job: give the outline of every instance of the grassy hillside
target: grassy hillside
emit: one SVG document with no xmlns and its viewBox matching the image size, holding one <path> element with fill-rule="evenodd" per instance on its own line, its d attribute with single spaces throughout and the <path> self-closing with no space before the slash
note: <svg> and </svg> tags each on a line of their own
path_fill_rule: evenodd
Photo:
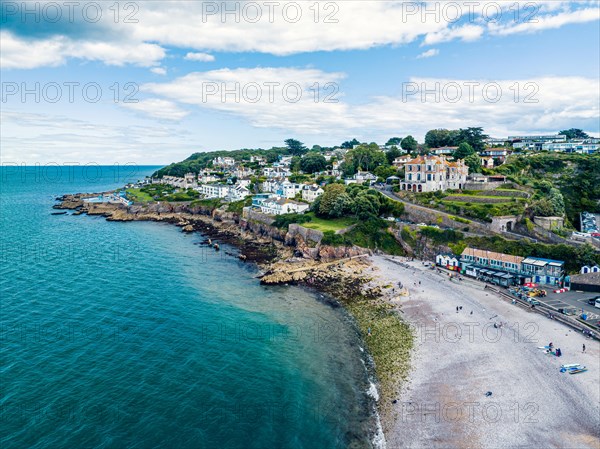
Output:
<svg viewBox="0 0 600 449">
<path fill-rule="evenodd" d="M 540 153 L 527 155 L 512 155 L 505 164 L 496 168 L 494 172 L 506 175 L 510 180 L 521 185 L 533 188 L 535 192 L 533 200 L 540 199 L 545 196 L 545 186 L 549 183 L 560 191 L 564 199 L 564 207 L 566 216 L 571 225 L 579 228 L 579 212 L 586 211 L 600 213 L 600 154 L 589 155 L 552 153 Z"/>
</svg>

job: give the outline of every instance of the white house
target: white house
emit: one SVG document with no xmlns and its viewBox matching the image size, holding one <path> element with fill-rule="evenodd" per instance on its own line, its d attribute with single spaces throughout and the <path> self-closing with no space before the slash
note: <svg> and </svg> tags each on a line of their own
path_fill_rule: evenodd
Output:
<svg viewBox="0 0 600 449">
<path fill-rule="evenodd" d="M 212 162 L 214 166 L 219 166 L 224 167 L 229 166 L 234 166 L 235 162 L 234 158 L 230 157 L 218 157 L 212 160 Z"/>
<path fill-rule="evenodd" d="M 230 186 L 223 184 L 202 184 L 195 189 L 205 198 L 226 198 L 229 194 Z"/>
<path fill-rule="evenodd" d="M 369 172 L 363 172 L 359 170 L 359 171 L 350 178 L 345 179 L 344 181 L 346 185 L 352 184 L 356 183 L 361 184 L 368 181 L 371 185 L 377 180 L 377 176 Z"/>
<path fill-rule="evenodd" d="M 202 184 L 195 189 L 200 193 L 200 195 L 207 199 L 218 198 L 226 199 L 232 201 L 238 201 L 243 199 L 250 195 L 250 191 L 246 186 L 238 184 L 234 185 L 216 184 Z"/>
<path fill-rule="evenodd" d="M 290 199 L 295 197 L 299 193 L 301 193 L 303 189 L 303 184 L 298 184 L 292 183 L 287 180 L 280 184 L 275 193 L 282 197 Z"/>
<path fill-rule="evenodd" d="M 234 176 L 238 178 L 243 178 L 251 176 L 254 174 L 254 171 L 250 169 L 246 168 L 242 166 L 240 166 L 236 168 L 230 173 Z"/>
<path fill-rule="evenodd" d="M 320 186 L 314 184 L 312 185 L 305 185 L 302 191 L 302 199 L 311 203 L 315 201 L 315 200 L 325 192 Z"/>
<path fill-rule="evenodd" d="M 198 175 L 198 184 L 204 184 L 216 182 L 220 180 L 220 178 L 216 176 L 211 174 L 210 171 L 201 171 Z"/>
<path fill-rule="evenodd" d="M 292 172 L 288 169 L 284 167 L 266 167 L 264 168 L 263 169 L 263 175 L 268 178 L 272 179 L 275 178 L 279 178 L 281 179 L 286 178 L 292 174 Z"/>
<path fill-rule="evenodd" d="M 260 206 L 261 212 L 270 215 L 278 215 L 292 213 L 303 213 L 308 210 L 309 206 L 308 204 L 302 203 L 288 199 L 282 198 L 277 199 L 267 199 L 263 201 Z"/>
<path fill-rule="evenodd" d="M 581 274 L 589 273 L 593 273 L 600 272 L 600 267 L 596 266 L 591 267 L 587 266 L 583 266 L 580 271 Z"/>
<path fill-rule="evenodd" d="M 248 188 L 242 185 L 238 184 L 237 184 L 233 186 L 230 186 L 228 198 L 232 201 L 239 201 L 245 198 L 250 195 L 250 192 Z"/>
<path fill-rule="evenodd" d="M 491 157 L 481 157 L 481 164 L 483 168 L 493 168 L 494 166 L 494 159 Z"/>
<path fill-rule="evenodd" d="M 264 165 L 266 164 L 266 160 L 264 157 L 258 156 L 250 156 L 250 162 L 253 163 L 257 163 L 260 165 Z"/>
<path fill-rule="evenodd" d="M 398 157 L 394 159 L 393 164 L 394 166 L 398 167 L 402 167 L 412 159 L 412 158 L 408 153 L 407 155 L 401 156 Z"/>
<path fill-rule="evenodd" d="M 280 183 L 277 180 L 273 179 L 267 179 L 261 184 L 261 188 L 262 192 L 273 193 L 275 193 Z"/>
<path fill-rule="evenodd" d="M 440 147 L 431 149 L 431 153 L 438 156 L 443 155 L 451 155 L 459 148 L 456 146 L 443 146 L 445 147 Z"/>
</svg>

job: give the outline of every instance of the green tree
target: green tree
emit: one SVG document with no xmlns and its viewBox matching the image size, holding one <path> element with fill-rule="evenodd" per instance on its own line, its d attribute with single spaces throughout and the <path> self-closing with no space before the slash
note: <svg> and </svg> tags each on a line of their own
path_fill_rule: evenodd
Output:
<svg viewBox="0 0 600 449">
<path fill-rule="evenodd" d="M 393 164 L 394 160 L 402 155 L 402 153 L 396 146 L 392 146 L 385 154 L 388 164 L 391 165 Z"/>
<path fill-rule="evenodd" d="M 300 164 L 300 169 L 305 173 L 311 174 L 317 172 L 323 171 L 326 166 L 326 160 L 324 156 L 318 153 L 314 152 L 310 152 L 301 159 Z"/>
<path fill-rule="evenodd" d="M 425 136 L 425 145 L 430 148 L 437 148 L 447 146 L 453 146 L 457 145 L 457 139 L 459 135 L 459 130 L 434 129 L 427 132 Z"/>
<path fill-rule="evenodd" d="M 406 151 L 409 152 L 414 152 L 417 150 L 418 146 L 416 139 L 410 135 L 409 135 L 403 139 L 401 143 L 401 148 Z"/>
<path fill-rule="evenodd" d="M 357 170 L 371 171 L 381 165 L 385 165 L 387 162 L 385 154 L 382 152 L 376 144 L 371 144 L 367 145 L 361 145 L 353 149 L 348 151 L 345 157 L 346 169 L 351 172 L 350 174 L 356 173 Z"/>
<path fill-rule="evenodd" d="M 300 156 L 293 156 L 290 162 L 290 168 L 292 171 L 293 172 L 298 172 L 300 169 L 301 171 L 301 160 Z"/>
<path fill-rule="evenodd" d="M 350 196 L 346 193 L 341 193 L 343 194 L 338 195 L 334 201 L 331 209 L 328 215 L 335 218 L 346 215 L 351 212 L 353 208 L 354 202 Z"/>
<path fill-rule="evenodd" d="M 531 204 L 530 209 L 532 215 L 535 216 L 545 217 L 554 216 L 554 209 L 552 204 L 548 198 L 542 198 L 537 200 L 536 200 Z"/>
<path fill-rule="evenodd" d="M 297 156 L 300 156 L 306 152 L 307 150 L 303 143 L 295 139 L 289 139 L 285 140 L 285 143 L 290 154 Z"/>
<path fill-rule="evenodd" d="M 471 173 L 479 173 L 482 171 L 481 158 L 475 153 L 473 153 L 464 158 L 464 163 L 468 166 Z"/>
<path fill-rule="evenodd" d="M 469 156 L 475 154 L 475 151 L 473 147 L 469 144 L 465 142 L 462 142 L 458 147 L 456 151 L 454 151 L 453 156 L 456 159 L 465 159 Z"/>
<path fill-rule="evenodd" d="M 384 180 L 391 176 L 397 176 L 397 172 L 398 172 L 397 168 L 393 166 L 386 166 L 382 165 L 378 167 L 372 172 L 376 175 Z"/>
<path fill-rule="evenodd" d="M 346 149 L 352 149 L 355 145 L 359 145 L 361 143 L 355 138 L 350 141 L 346 141 L 341 144 L 341 148 Z"/>
<path fill-rule="evenodd" d="M 560 191 L 556 188 L 551 188 L 548 196 L 549 200 L 552 205 L 554 216 L 563 216 L 565 213 L 565 205 L 564 198 Z"/>
<path fill-rule="evenodd" d="M 559 135 L 565 135 L 567 139 L 585 139 L 589 138 L 589 135 L 580 129 L 572 128 L 571 129 L 565 130 L 559 132 Z"/>
<path fill-rule="evenodd" d="M 378 205 L 373 202 L 369 195 L 360 195 L 355 198 L 353 205 L 353 211 L 357 217 L 361 220 L 367 220 L 372 217 L 376 216 L 379 210 Z"/>
<path fill-rule="evenodd" d="M 318 214 L 322 216 L 328 216 L 332 210 L 337 199 L 340 195 L 345 194 L 345 186 L 341 184 L 330 184 L 325 187 L 323 195 L 319 199 L 319 203 Z"/>
<path fill-rule="evenodd" d="M 397 146 L 401 144 L 402 138 L 398 137 L 392 137 L 387 141 L 385 145 L 388 146 Z"/>
<path fill-rule="evenodd" d="M 468 128 L 459 130 L 458 135 L 456 141 L 459 144 L 465 142 L 467 143 L 477 152 L 483 151 L 485 148 L 485 141 L 489 136 L 483 133 L 483 128 L 479 127 L 470 127 Z"/>
</svg>

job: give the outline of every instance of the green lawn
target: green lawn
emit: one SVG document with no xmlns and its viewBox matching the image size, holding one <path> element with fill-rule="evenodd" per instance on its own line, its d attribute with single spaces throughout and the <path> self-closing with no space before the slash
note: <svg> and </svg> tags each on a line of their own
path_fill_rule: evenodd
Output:
<svg viewBox="0 0 600 449">
<path fill-rule="evenodd" d="M 131 199 L 135 202 L 149 202 L 153 201 L 153 199 L 148 193 L 144 192 L 139 189 L 135 188 L 126 189 L 129 198 Z"/>
<path fill-rule="evenodd" d="M 326 219 L 317 217 L 312 213 L 307 214 L 312 218 L 310 222 L 303 223 L 302 226 L 307 228 L 319 230 L 323 232 L 328 231 L 337 231 L 348 227 L 356 223 L 357 219 L 350 217 L 345 217 L 330 219 Z"/>
<path fill-rule="evenodd" d="M 504 201 L 505 202 L 510 202 L 510 201 L 513 197 L 504 196 L 496 195 L 479 195 L 459 194 L 452 194 L 447 196 L 452 197 L 454 197 L 467 199 L 472 198 L 498 199 L 500 199 Z M 517 198 L 517 200 L 524 200 L 524 198 Z"/>
</svg>

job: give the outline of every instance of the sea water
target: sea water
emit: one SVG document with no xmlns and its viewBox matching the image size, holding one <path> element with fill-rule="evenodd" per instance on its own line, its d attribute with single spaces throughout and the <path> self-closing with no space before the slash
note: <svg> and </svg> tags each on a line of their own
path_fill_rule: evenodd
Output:
<svg viewBox="0 0 600 449">
<path fill-rule="evenodd" d="M 0 284 L 0 446 L 4 448 L 311 448 L 371 447 L 377 425 L 369 378 L 355 325 L 342 308 L 332 306 L 317 293 L 290 286 L 264 287 L 256 279 L 257 268 L 230 255 L 234 247 L 217 252 L 201 244 L 201 234 L 185 234 L 172 225 L 146 222 L 108 223 L 103 217 L 52 215 L 56 197 L 65 193 L 98 192 L 113 189 L 151 174 L 157 167 L 120 166 L 106 167 L 6 167 L 1 167 L 0 214 L 1 261 Z"/>
</svg>

